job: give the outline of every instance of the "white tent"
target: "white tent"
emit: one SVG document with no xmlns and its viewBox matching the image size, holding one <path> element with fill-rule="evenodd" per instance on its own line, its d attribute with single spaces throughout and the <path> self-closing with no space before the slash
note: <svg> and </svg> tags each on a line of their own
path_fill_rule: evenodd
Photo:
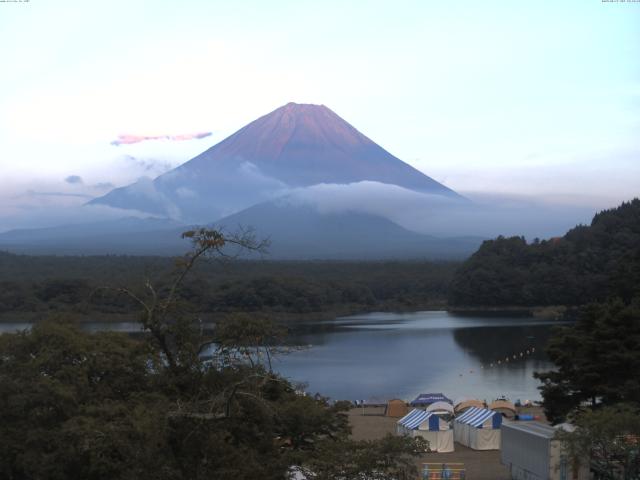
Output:
<svg viewBox="0 0 640 480">
<path fill-rule="evenodd" d="M 454 408 L 450 403 L 442 401 L 437 402 L 433 403 L 426 408 L 426 412 L 441 413 L 445 413 L 453 415 L 454 413 Z"/>
<path fill-rule="evenodd" d="M 414 437 L 421 437 L 429 442 L 430 451 L 437 452 L 454 452 L 454 443 L 453 432 L 450 428 L 448 423 L 432 412 L 428 412 L 419 409 L 415 409 L 397 422 L 397 426 L 396 430 L 399 435 L 406 435 Z"/>
<path fill-rule="evenodd" d="M 502 422 L 502 415 L 498 412 L 475 407 L 471 407 L 466 411 L 455 419 L 454 424 L 454 439 L 459 443 L 476 450 L 500 450 L 500 429 Z"/>
</svg>

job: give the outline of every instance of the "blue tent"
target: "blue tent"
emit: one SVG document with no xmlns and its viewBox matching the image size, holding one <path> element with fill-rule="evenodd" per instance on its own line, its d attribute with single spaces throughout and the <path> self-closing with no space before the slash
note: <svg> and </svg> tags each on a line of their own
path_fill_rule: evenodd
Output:
<svg viewBox="0 0 640 480">
<path fill-rule="evenodd" d="M 397 433 L 403 435 L 414 437 L 420 436 L 429 442 L 429 450 L 436 452 L 452 452 L 454 448 L 453 432 L 450 428 L 448 423 L 432 412 L 427 412 L 420 409 L 415 409 L 397 421 Z"/>
<path fill-rule="evenodd" d="M 482 408 L 472 407 L 454 419 L 454 439 L 461 444 L 476 450 L 491 450 L 500 448 L 500 428 L 502 424 L 502 415 L 498 412 Z"/>
<path fill-rule="evenodd" d="M 447 397 L 441 393 L 422 393 L 409 404 L 414 407 L 425 407 L 430 405 L 433 403 L 440 401 L 446 402 L 452 404 L 453 402 Z"/>
<path fill-rule="evenodd" d="M 427 430 L 435 431 L 440 429 L 439 421 L 439 417 L 431 412 L 427 412 L 423 410 L 415 409 L 400 419 L 397 423 L 410 430 L 418 428 L 421 424 L 425 424 L 424 427 L 428 426 Z"/>
<path fill-rule="evenodd" d="M 491 428 L 496 429 L 500 428 L 502 421 L 502 415 L 498 412 L 486 409 L 481 409 L 476 407 L 472 407 L 455 419 L 456 421 L 478 428 L 487 428 L 488 424 L 486 424 L 487 419 L 491 419 Z"/>
</svg>

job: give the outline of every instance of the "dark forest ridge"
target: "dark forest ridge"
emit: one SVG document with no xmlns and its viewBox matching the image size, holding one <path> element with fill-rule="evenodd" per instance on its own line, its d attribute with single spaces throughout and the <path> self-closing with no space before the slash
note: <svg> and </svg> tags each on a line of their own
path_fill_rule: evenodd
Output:
<svg viewBox="0 0 640 480">
<path fill-rule="evenodd" d="M 444 306 L 448 285 L 459 263 L 418 261 L 412 262 L 354 262 L 326 261 L 304 262 L 240 261 L 224 263 L 202 261 L 183 288 L 184 299 L 193 309 L 211 314 L 239 311 L 262 311 L 280 317 L 298 319 L 308 315 L 331 318 L 336 315 L 375 310 L 413 310 Z M 136 288 L 144 278 L 163 279 L 175 268 L 175 259 L 164 257 L 109 256 L 83 256 L 71 257 L 14 255 L 0 251 L 0 321 L 41 319 L 55 312 L 71 312 L 80 320 L 119 320 L 135 311 L 135 306 L 125 297 L 104 291 L 96 294 L 96 287 L 107 286 Z"/>
<path fill-rule="evenodd" d="M 617 296 L 628 302 L 635 295 L 640 295 L 640 200 L 636 198 L 613 209 L 603 211 L 595 215 L 589 226 L 579 225 L 568 232 L 563 237 L 527 243 L 523 237 L 499 238 L 484 242 L 478 251 L 462 265 L 451 284 L 449 303 L 456 306 L 508 306 L 581 305 Z"/>
</svg>

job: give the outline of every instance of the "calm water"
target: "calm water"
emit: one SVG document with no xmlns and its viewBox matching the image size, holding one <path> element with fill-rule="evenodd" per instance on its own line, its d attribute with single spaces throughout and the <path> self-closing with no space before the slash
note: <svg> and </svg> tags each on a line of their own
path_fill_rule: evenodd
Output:
<svg viewBox="0 0 640 480">
<path fill-rule="evenodd" d="M 543 351 L 552 327 L 560 322 L 528 318 L 482 317 L 455 316 L 442 311 L 409 313 L 374 313 L 339 318 L 333 321 L 306 325 L 307 331 L 293 336 L 297 344 L 310 345 L 307 349 L 277 358 L 273 367 L 289 379 L 308 383 L 307 392 L 318 392 L 336 399 L 362 399 L 395 397 L 411 400 L 421 392 L 442 392 L 449 397 L 470 396 L 491 400 L 503 394 L 514 400 L 541 399 L 537 389 L 539 382 L 532 377 L 533 372 L 552 368 Z M 536 351 L 520 357 L 527 349 Z M 507 356 L 511 357 L 508 363 L 504 361 Z"/>
<path fill-rule="evenodd" d="M 81 324 L 82 329 L 90 332 L 107 331 L 113 331 L 127 333 L 141 333 L 142 331 L 140 323 L 136 322 L 89 322 Z M 28 329 L 32 326 L 30 323 L 22 322 L 7 322 L 5 323 L 0 323 L 0 333 L 13 333 L 20 330 Z"/>
<path fill-rule="evenodd" d="M 397 397 L 410 400 L 422 392 L 442 392 L 449 397 L 470 396 L 490 400 L 503 394 L 514 400 L 539 399 L 538 382 L 532 376 L 533 372 L 552 368 L 543 351 L 552 327 L 560 322 L 527 318 L 455 316 L 443 311 L 408 313 L 374 313 L 338 318 L 332 321 L 298 323 L 290 341 L 307 348 L 274 359 L 274 368 L 295 382 L 305 382 L 310 393 L 318 392 L 336 399 L 365 399 Z M 133 333 L 141 331 L 138 323 L 95 323 L 84 324 L 88 331 L 113 330 Z M 24 323 L 0 324 L 0 332 L 11 332 L 30 326 Z M 520 356 L 521 352 L 535 349 L 533 353 Z"/>
</svg>

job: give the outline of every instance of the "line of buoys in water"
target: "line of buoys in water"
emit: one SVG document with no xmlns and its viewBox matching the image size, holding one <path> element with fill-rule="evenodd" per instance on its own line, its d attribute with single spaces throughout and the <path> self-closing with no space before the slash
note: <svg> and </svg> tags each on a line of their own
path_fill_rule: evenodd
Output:
<svg viewBox="0 0 640 480">
<path fill-rule="evenodd" d="M 491 362 L 488 366 L 488 368 L 492 368 L 497 365 L 501 365 L 503 362 L 506 363 L 517 360 L 520 358 L 524 358 L 527 355 L 532 355 L 535 351 L 535 347 L 530 347 L 532 348 L 505 357 L 504 360 L 500 359 L 494 362 Z M 485 368 L 485 365 L 481 365 L 480 369 L 481 368 Z"/>
<path fill-rule="evenodd" d="M 533 354 L 535 351 L 535 346 L 512 355 L 507 356 L 503 359 L 499 359 L 494 362 L 492 362 L 487 365 L 481 364 L 479 369 L 491 368 L 499 366 L 504 363 L 508 363 L 511 361 L 515 361 L 524 358 L 525 356 Z M 469 374 L 473 374 L 475 370 L 469 370 Z M 463 373 L 460 373 L 459 376 L 463 376 Z"/>
</svg>

